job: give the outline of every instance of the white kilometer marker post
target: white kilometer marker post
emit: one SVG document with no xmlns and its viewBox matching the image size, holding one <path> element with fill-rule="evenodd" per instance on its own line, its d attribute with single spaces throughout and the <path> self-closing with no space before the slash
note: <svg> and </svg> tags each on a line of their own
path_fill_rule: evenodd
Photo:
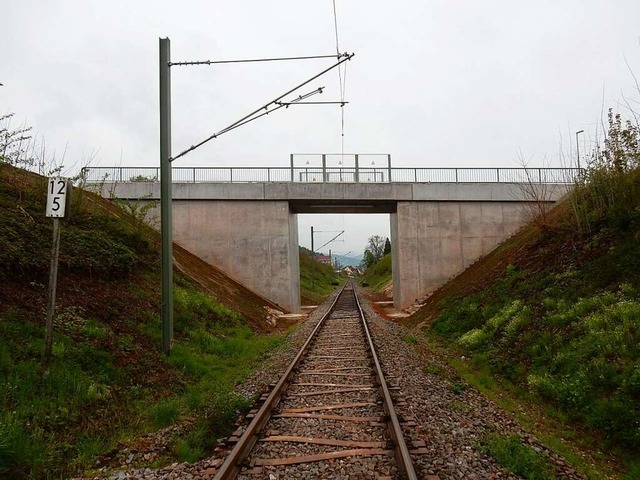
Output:
<svg viewBox="0 0 640 480">
<path fill-rule="evenodd" d="M 59 251 L 60 235 L 60 218 L 65 218 L 66 208 L 72 187 L 70 180 L 60 177 L 53 177 L 48 180 L 47 192 L 46 217 L 53 218 L 53 241 L 49 282 L 49 295 L 46 324 L 44 362 L 45 368 L 45 372 L 48 373 L 52 354 L 53 322 L 55 310 L 55 305 Z"/>
</svg>

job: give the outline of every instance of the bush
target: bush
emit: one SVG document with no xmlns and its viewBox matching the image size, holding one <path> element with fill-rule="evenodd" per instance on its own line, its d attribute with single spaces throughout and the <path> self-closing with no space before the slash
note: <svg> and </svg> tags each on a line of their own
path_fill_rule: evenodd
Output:
<svg viewBox="0 0 640 480">
<path fill-rule="evenodd" d="M 443 310 L 431 326 L 434 331 L 451 340 L 471 356 L 473 362 L 482 357 L 484 367 L 516 384 L 523 384 L 533 393 L 559 408 L 571 418 L 579 420 L 596 429 L 608 440 L 633 450 L 640 448 L 640 410 L 634 402 L 640 392 L 640 345 L 637 340 L 640 327 L 640 304 L 634 284 L 624 283 L 614 289 L 571 300 L 576 291 L 572 284 L 585 281 L 581 275 L 572 275 L 564 278 L 565 285 L 556 294 L 554 301 L 545 301 L 547 288 L 540 282 L 524 282 L 526 286 L 511 284 L 507 289 L 508 279 L 497 283 L 482 294 L 444 302 L 441 306 Z"/>
<path fill-rule="evenodd" d="M 621 443 L 627 447 L 637 449 L 640 444 L 640 411 L 637 403 L 627 398 L 614 398 L 612 399 L 601 399 L 597 401 L 587 415 L 587 422 L 601 431 L 606 435 L 609 440 Z"/>
<path fill-rule="evenodd" d="M 605 223 L 612 227 L 625 231 L 640 226 L 640 129 L 629 120 L 623 122 L 620 114 L 614 114 L 612 109 L 608 111 L 608 131 L 603 148 L 595 150 L 582 183 L 575 190 L 570 197 L 576 225 L 580 231 L 591 231 L 600 224 Z"/>
<path fill-rule="evenodd" d="M 390 252 L 382 257 L 379 261 L 369 266 L 365 271 L 360 281 L 361 285 L 365 287 L 371 286 L 374 290 L 378 290 L 384 287 L 392 278 L 392 257 Z"/>
<path fill-rule="evenodd" d="M 486 344 L 490 337 L 483 329 L 474 329 L 459 337 L 458 344 L 467 349 L 472 350 L 476 350 Z"/>
</svg>

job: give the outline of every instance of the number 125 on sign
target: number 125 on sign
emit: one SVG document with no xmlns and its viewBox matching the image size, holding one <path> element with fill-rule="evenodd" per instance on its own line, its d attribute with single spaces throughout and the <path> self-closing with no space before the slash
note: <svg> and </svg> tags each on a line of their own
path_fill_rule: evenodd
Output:
<svg viewBox="0 0 640 480">
<path fill-rule="evenodd" d="M 69 182 L 67 179 L 60 177 L 53 177 L 48 179 L 48 190 L 46 210 L 46 217 L 64 217 L 65 213 L 68 191 L 69 193 Z"/>
</svg>

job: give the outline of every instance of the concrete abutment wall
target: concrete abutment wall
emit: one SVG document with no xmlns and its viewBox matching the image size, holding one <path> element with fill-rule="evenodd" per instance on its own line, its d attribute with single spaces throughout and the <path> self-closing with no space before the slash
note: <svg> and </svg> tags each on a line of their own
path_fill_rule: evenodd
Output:
<svg viewBox="0 0 640 480">
<path fill-rule="evenodd" d="M 246 201 L 174 200 L 174 240 L 178 243 L 258 293 L 293 313 L 300 310 L 300 294 L 297 215 L 291 212 L 288 201 Z M 394 305 L 400 310 L 441 285 L 497 246 L 529 221 L 530 211 L 521 202 L 466 202 L 431 201 L 427 202 L 398 202 L 396 212 L 390 214 L 393 263 Z"/>
<path fill-rule="evenodd" d="M 434 290 L 452 277 L 461 272 L 479 258 L 488 253 L 529 221 L 530 213 L 525 204 L 517 202 L 398 202 L 397 211 L 391 218 L 391 233 L 393 266 L 394 304 L 396 308 L 404 308 L 410 305 L 417 299 Z"/>
<path fill-rule="evenodd" d="M 174 241 L 209 263 L 219 268 L 233 278 L 287 310 L 296 312 L 300 309 L 299 266 L 297 220 L 296 215 L 290 213 L 288 201 L 245 201 L 173 200 L 173 229 Z"/>
</svg>

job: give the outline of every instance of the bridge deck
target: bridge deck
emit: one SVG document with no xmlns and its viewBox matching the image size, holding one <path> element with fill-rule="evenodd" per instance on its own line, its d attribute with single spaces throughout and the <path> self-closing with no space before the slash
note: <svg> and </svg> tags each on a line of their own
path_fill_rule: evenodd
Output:
<svg viewBox="0 0 640 480">
<path fill-rule="evenodd" d="M 395 205 L 399 202 L 447 201 L 452 202 L 499 202 L 556 201 L 568 191 L 571 185 L 565 184 L 466 183 L 462 184 L 442 183 L 419 183 L 415 184 L 399 183 L 373 184 L 307 183 L 255 183 L 174 183 L 172 196 L 174 201 L 217 200 L 288 201 L 293 213 L 340 212 L 348 211 L 366 213 L 390 213 L 395 211 Z M 160 198 L 160 184 L 156 182 L 131 182 L 127 183 L 104 184 L 102 195 L 133 200 L 140 199 L 156 200 Z"/>
</svg>

